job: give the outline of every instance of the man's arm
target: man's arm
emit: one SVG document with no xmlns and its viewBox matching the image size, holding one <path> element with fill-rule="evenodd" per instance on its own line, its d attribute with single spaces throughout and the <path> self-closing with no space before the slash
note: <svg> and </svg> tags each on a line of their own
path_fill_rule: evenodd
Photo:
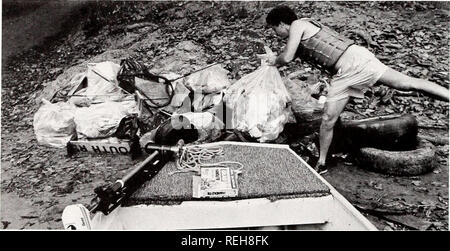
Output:
<svg viewBox="0 0 450 251">
<path fill-rule="evenodd" d="M 289 35 L 288 40 L 286 46 L 283 51 L 275 60 L 275 65 L 283 65 L 292 61 L 295 57 L 296 52 L 304 33 L 305 21 L 297 20 L 292 23 L 289 31 Z"/>
</svg>

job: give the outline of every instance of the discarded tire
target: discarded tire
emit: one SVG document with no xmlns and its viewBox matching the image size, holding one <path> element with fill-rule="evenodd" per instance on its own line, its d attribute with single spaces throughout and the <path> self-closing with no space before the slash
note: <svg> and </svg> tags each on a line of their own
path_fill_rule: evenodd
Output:
<svg viewBox="0 0 450 251">
<path fill-rule="evenodd" d="M 340 129 L 343 137 L 347 140 L 346 144 L 354 149 L 358 149 L 362 147 L 371 147 L 386 150 L 412 150 L 416 145 L 416 141 L 418 130 L 418 124 L 415 116 L 407 114 L 405 115 L 395 115 L 383 116 L 360 120 L 343 121 Z"/>
<path fill-rule="evenodd" d="M 357 151 L 363 147 L 371 147 L 384 150 L 389 150 L 393 151 L 398 150 L 413 150 L 416 146 L 416 141 L 418 130 L 418 124 L 416 118 L 412 115 L 394 115 L 382 116 L 359 120 L 339 120 L 336 124 L 332 142 L 329 149 L 329 155 L 339 152 L 344 152 L 348 153 Z"/>
<path fill-rule="evenodd" d="M 372 171 L 399 176 L 413 176 L 423 174 L 431 171 L 435 168 L 437 164 L 435 156 L 436 152 L 434 145 L 424 139 L 418 138 L 416 149 L 404 151 L 394 151 L 382 150 L 374 148 L 361 148 L 356 156 L 356 160 L 361 167 Z"/>
</svg>

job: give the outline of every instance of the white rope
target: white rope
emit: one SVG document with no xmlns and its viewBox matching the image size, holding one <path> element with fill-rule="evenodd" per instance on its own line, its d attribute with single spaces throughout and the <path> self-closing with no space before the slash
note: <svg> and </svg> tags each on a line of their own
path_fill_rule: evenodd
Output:
<svg viewBox="0 0 450 251">
<path fill-rule="evenodd" d="M 217 156 L 223 156 L 223 148 L 217 147 L 204 147 L 196 145 L 192 146 L 186 146 L 181 150 L 181 155 L 177 161 L 177 166 L 176 164 L 178 170 L 168 174 L 171 175 L 176 173 L 193 172 L 200 173 L 200 167 L 228 167 L 239 166 L 234 170 L 240 173 L 243 167 L 243 166 L 240 162 L 230 161 L 224 161 L 212 163 L 204 163 L 204 162 L 212 159 Z"/>
</svg>

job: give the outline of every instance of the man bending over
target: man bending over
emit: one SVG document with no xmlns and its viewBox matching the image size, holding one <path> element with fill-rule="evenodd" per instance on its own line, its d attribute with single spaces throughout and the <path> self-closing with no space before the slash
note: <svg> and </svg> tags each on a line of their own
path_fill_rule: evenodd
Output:
<svg viewBox="0 0 450 251">
<path fill-rule="evenodd" d="M 279 66 L 287 63 L 298 57 L 330 73 L 332 77 L 325 105 L 320 128 L 320 154 L 318 162 L 315 168 L 320 174 L 326 171 L 326 159 L 329 147 L 332 140 L 334 126 L 350 97 L 357 98 L 363 98 L 365 89 L 377 84 L 383 84 L 401 90 L 412 90 L 421 92 L 444 101 L 449 101 L 449 90 L 435 83 L 425 80 L 411 77 L 392 69 L 381 62 L 367 49 L 357 45 L 351 40 L 341 35 L 313 19 L 305 18 L 298 19 L 293 10 L 286 6 L 278 6 L 271 10 L 266 19 L 268 26 L 272 28 L 279 37 L 287 38 L 287 43 L 281 55 L 267 57 L 267 62 L 271 65 Z"/>
</svg>

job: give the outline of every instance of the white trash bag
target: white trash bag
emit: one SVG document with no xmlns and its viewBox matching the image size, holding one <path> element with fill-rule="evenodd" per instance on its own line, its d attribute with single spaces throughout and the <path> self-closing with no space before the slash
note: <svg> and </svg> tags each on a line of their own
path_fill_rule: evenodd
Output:
<svg viewBox="0 0 450 251">
<path fill-rule="evenodd" d="M 221 93 L 201 94 L 194 93 L 193 101 L 192 102 L 192 106 L 195 112 L 208 112 L 213 110 L 219 106 L 221 105 L 223 98 L 223 92 L 219 92 Z"/>
<path fill-rule="evenodd" d="M 78 108 L 76 109 L 74 121 L 75 121 L 78 138 L 103 138 L 112 136 L 115 132 L 122 118 L 128 115 L 137 114 L 137 109 L 136 102 L 134 101 L 113 102 L 107 101 L 107 102 L 86 107 Z"/>
<path fill-rule="evenodd" d="M 76 133 L 74 120 L 75 106 L 68 103 L 61 102 L 53 104 L 43 98 L 43 104 L 35 114 L 33 124 L 35 134 L 39 144 L 53 147 L 64 148 L 70 140 L 76 138 Z"/>
<path fill-rule="evenodd" d="M 232 118 L 231 120 L 233 128 L 244 132 L 248 132 L 252 137 L 257 138 L 259 142 L 263 142 L 275 140 L 283 130 L 285 125 L 292 116 L 290 105 L 290 98 L 282 79 L 276 67 L 273 66 L 263 65 L 255 71 L 249 74 L 244 76 L 225 91 L 224 101 L 229 108 L 232 109 Z"/>
<path fill-rule="evenodd" d="M 114 63 L 109 61 L 98 63 L 92 63 L 88 64 L 88 69 L 86 73 L 87 81 L 87 87 L 75 93 L 78 96 L 71 97 L 70 102 L 80 106 L 88 106 L 89 104 L 93 104 L 100 103 L 108 101 L 116 101 L 118 102 L 123 100 L 130 95 L 125 94 L 122 90 L 118 85 L 117 79 L 117 75 L 120 69 L 120 65 Z"/>
<path fill-rule="evenodd" d="M 194 73 L 186 78 L 185 83 L 188 88 L 197 93 L 206 93 L 206 94 L 219 92 L 225 89 L 231 85 L 231 83 L 227 75 L 229 71 L 225 69 L 219 64 L 210 67 L 198 72 Z"/>
</svg>

